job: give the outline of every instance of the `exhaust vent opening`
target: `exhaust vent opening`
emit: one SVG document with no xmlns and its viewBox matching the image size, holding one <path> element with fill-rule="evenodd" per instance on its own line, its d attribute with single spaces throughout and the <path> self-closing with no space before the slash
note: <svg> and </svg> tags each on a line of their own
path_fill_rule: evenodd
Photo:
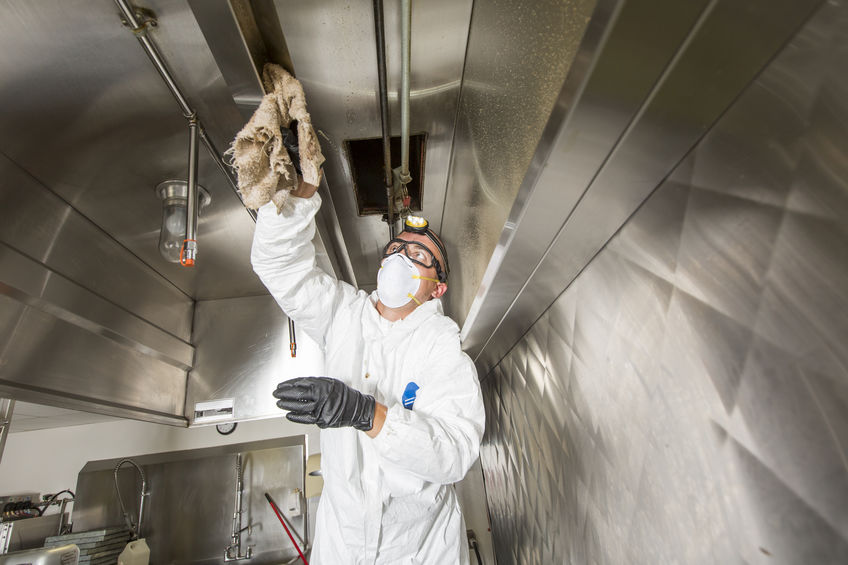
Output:
<svg viewBox="0 0 848 565">
<path fill-rule="evenodd" d="M 345 151 L 353 178 L 353 186 L 360 216 L 388 213 L 385 179 L 382 137 L 369 139 L 349 140 L 344 141 Z M 409 207 L 412 211 L 421 211 L 423 176 L 425 159 L 426 133 L 410 135 L 409 146 L 410 155 L 409 162 L 409 169 L 412 180 L 407 186 L 411 201 Z M 401 166 L 400 136 L 392 137 L 390 144 L 393 168 Z"/>
</svg>

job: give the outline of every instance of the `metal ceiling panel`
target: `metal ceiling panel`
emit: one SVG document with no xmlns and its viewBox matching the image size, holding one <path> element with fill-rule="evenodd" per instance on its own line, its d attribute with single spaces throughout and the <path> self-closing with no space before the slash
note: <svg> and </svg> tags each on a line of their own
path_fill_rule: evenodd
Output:
<svg viewBox="0 0 848 565">
<path fill-rule="evenodd" d="M 249 5 L 246 0 L 189 0 L 189 4 L 232 97 L 245 123 L 250 119 L 265 93 L 260 74 L 265 62 L 274 61 L 290 70 L 291 64 L 285 42 L 279 29 L 267 16 L 266 12 L 271 6 L 267 3 Z M 326 183 L 322 183 L 320 191 L 329 204 L 323 207 L 316 219 L 318 229 L 314 241 L 317 263 L 323 270 L 351 283 L 355 282 L 330 196 L 327 191 Z"/>
<path fill-rule="evenodd" d="M 0 156 L 0 201 L 4 215 L 0 231 L 0 395 L 50 405 L 173 424 L 185 425 L 182 415 L 187 370 L 193 362 L 194 348 L 187 343 L 191 329 L 193 301 L 49 190 L 39 184 L 4 157 Z"/>
<path fill-rule="evenodd" d="M 297 77 L 303 84 L 312 117 L 326 157 L 324 171 L 357 283 L 367 291 L 376 287 L 376 269 L 380 251 L 388 239 L 388 226 L 377 216 L 358 216 L 351 172 L 343 150 L 343 140 L 381 137 L 375 37 L 372 2 L 360 0 L 343 4 L 326 0 L 307 2 L 276 0 L 274 4 Z M 440 0 L 414 3 L 412 17 L 411 132 L 428 134 L 424 180 L 423 214 L 431 219 L 436 230 L 440 228 L 457 105 L 471 11 L 471 1 Z M 400 27 L 399 6 L 387 2 L 385 10 L 389 100 L 393 136 L 400 133 L 399 108 L 397 96 L 400 84 Z"/>
<path fill-rule="evenodd" d="M 187 177 L 188 128 L 178 106 L 129 29 L 122 27 L 117 8 L 112 2 L 58 1 L 37 2 L 11 1 L 0 6 L 0 104 L 6 109 L 0 117 L 0 150 L 41 183 L 49 188 L 192 298 L 215 298 L 265 293 L 249 264 L 249 250 L 254 224 L 214 162 L 201 152 L 198 181 L 212 194 L 212 205 L 201 212 L 199 231 L 199 260 L 196 269 L 186 269 L 164 261 L 158 254 L 157 245 L 162 203 L 154 196 L 154 186 L 166 179 Z M 150 32 L 174 75 L 196 109 L 213 143 L 225 149 L 243 121 L 188 5 L 182 0 L 155 0 L 141 4 L 156 13 L 159 25 Z"/>
<path fill-rule="evenodd" d="M 17 321 L 13 338 L 3 344 L 3 363 L 0 369 L 0 395 L 17 399 L 66 408 L 82 408 L 88 411 L 118 415 L 150 421 L 166 421 L 172 424 L 184 424 L 183 413 L 186 385 L 186 371 L 137 349 L 36 308 L 27 307 Z M 7 303 L 13 299 L 0 294 L 0 311 L 10 311 Z"/>
<path fill-rule="evenodd" d="M 227 0 L 187 0 L 212 53 L 223 78 L 227 84 L 231 95 L 244 121 L 248 122 L 264 96 L 259 70 L 255 65 L 240 25 L 255 24 L 255 21 L 238 22 L 232 4 Z M 241 12 L 251 14 L 248 9 Z"/>
</svg>

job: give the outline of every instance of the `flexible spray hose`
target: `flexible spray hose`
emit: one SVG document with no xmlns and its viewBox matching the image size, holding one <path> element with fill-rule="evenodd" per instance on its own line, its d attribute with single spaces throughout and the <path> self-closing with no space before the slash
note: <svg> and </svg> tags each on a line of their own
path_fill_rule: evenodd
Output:
<svg viewBox="0 0 848 565">
<path fill-rule="evenodd" d="M 119 502 L 124 519 L 134 539 L 140 538 L 140 529 L 143 516 L 144 500 L 147 494 L 146 489 L 146 478 L 144 472 L 140 466 L 130 459 L 123 459 L 115 466 L 113 474 L 115 486 Z M 118 472 L 124 464 L 129 464 L 135 467 L 140 475 L 142 480 L 141 494 L 140 496 L 138 520 L 137 525 L 133 526 L 132 521 L 125 507 L 121 494 L 118 482 Z"/>
</svg>

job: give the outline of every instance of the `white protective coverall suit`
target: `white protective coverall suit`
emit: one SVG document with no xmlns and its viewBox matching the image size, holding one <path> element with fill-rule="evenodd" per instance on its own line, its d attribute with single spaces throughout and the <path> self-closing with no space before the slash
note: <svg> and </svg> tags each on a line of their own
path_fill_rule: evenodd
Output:
<svg viewBox="0 0 848 565">
<path fill-rule="evenodd" d="M 376 564 L 465 564 L 469 562 L 464 522 L 452 483 L 461 480 L 478 456 L 485 418 L 476 370 L 470 358 L 461 351 L 457 324 L 444 315 L 440 299 L 427 301 L 402 320 L 390 322 L 376 311 L 376 292 L 370 295 L 334 278 L 317 268 L 312 240 L 315 232 L 314 217 L 321 203 L 318 193 L 307 199 L 290 197 L 279 217 L 272 203 L 259 210 L 251 258 L 253 267 L 282 309 L 311 337 L 324 347 L 326 376 L 336 378 L 387 406 L 387 415 L 381 431 L 374 439 L 351 427 L 323 429 L 321 433 L 322 469 L 324 487 L 316 518 L 316 530 L 311 560 L 312 565 Z M 402 399 L 411 382 L 419 386 L 410 410 L 404 407 Z"/>
</svg>

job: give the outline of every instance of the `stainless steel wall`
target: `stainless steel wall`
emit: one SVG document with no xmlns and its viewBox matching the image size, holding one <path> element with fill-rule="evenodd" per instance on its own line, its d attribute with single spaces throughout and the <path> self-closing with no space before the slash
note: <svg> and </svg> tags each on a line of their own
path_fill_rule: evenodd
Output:
<svg viewBox="0 0 848 565">
<path fill-rule="evenodd" d="M 750 563 L 845 563 L 848 559 L 848 295 L 848 127 L 848 7 L 842 0 L 825 3 L 743 93 L 573 282 L 562 280 L 563 293 L 483 380 L 488 427 L 481 452 L 498 563 Z M 632 178 L 640 178 L 639 160 L 631 165 Z"/>
<path fill-rule="evenodd" d="M 221 563 L 230 538 L 235 500 L 236 478 L 236 453 L 242 453 L 243 477 L 242 527 L 252 526 L 251 534 L 242 533 L 242 550 L 253 545 L 253 557 L 248 563 L 280 563 L 298 556 L 264 496 L 265 491 L 270 494 L 300 536 L 304 536 L 304 515 L 293 516 L 287 509 L 287 497 L 297 488 L 303 493 L 305 465 L 306 435 L 284 438 L 185 451 L 156 454 L 132 458 L 144 469 L 150 494 L 145 503 L 145 516 L 142 521 L 141 533 L 151 549 L 150 563 Z M 119 459 L 88 462 L 79 474 L 73 513 L 74 533 L 123 524 L 113 478 L 113 470 Z M 127 464 L 118 472 L 121 491 L 128 513 L 137 517 L 141 482 L 135 469 Z"/>
<path fill-rule="evenodd" d="M 234 419 L 238 421 L 271 417 L 282 417 L 271 394 L 280 381 L 295 377 L 323 374 L 323 351 L 303 332 L 295 329 L 297 348 L 296 358 L 291 358 L 288 319 L 271 296 L 261 296 L 196 302 L 192 342 L 197 348 L 196 362 L 188 380 L 185 412 L 192 425 L 194 421 L 195 403 L 230 398 L 234 400 Z"/>
<path fill-rule="evenodd" d="M 572 65 L 595 5 L 595 0 L 547 1 L 475 2 L 471 18 L 462 84 L 441 225 L 441 235 L 448 247 L 452 268 L 450 290 L 445 299 L 447 313 L 462 327 L 492 254 L 566 77 Z"/>
<path fill-rule="evenodd" d="M 0 198 L 3 218 L 0 229 L 0 394 L 22 400 L 170 423 L 184 423 L 182 416 L 185 394 L 186 372 L 193 362 L 194 349 L 188 342 L 191 326 L 192 300 L 73 208 L 7 158 L 0 155 Z"/>
</svg>

